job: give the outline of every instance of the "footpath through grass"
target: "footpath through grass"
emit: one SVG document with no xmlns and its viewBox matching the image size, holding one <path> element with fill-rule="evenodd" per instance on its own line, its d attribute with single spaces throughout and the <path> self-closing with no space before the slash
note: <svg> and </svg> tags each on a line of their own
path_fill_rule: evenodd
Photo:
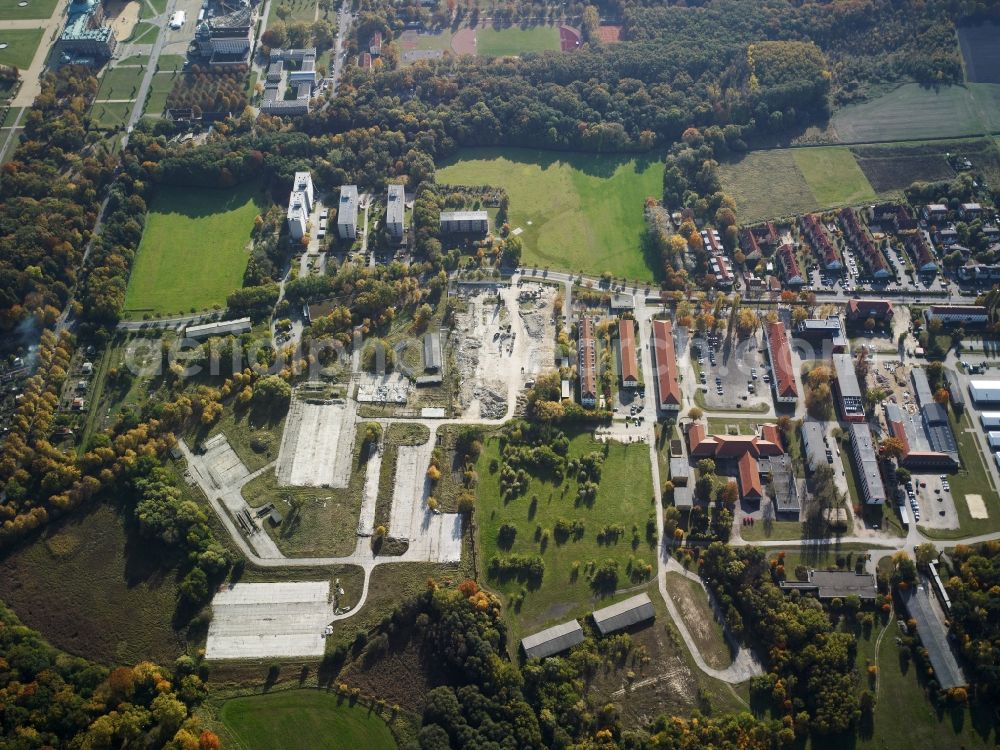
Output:
<svg viewBox="0 0 1000 750">
<path fill-rule="evenodd" d="M 484 584 L 504 595 L 513 644 L 526 634 L 573 617 L 581 617 L 624 596 L 631 587 L 646 583 L 646 578 L 629 579 L 628 564 L 655 566 L 655 539 L 647 538 L 647 521 L 654 512 L 648 445 L 643 443 L 625 444 L 611 441 L 602 467 L 600 485 L 591 503 L 578 501 L 576 475 L 561 482 L 535 476 L 531 477 L 526 492 L 506 502 L 502 498 L 499 485 L 500 438 L 488 438 L 477 465 L 479 504 L 476 512 L 482 569 L 488 571 L 491 558 L 515 555 L 542 558 L 545 568 L 540 582 L 484 577 Z M 591 582 L 586 569 L 590 561 L 599 566 L 610 560 L 618 564 L 617 593 L 611 598 Z M 568 458 L 604 451 L 605 445 L 594 440 L 588 432 L 570 436 Z M 560 538 L 554 529 L 559 519 L 582 524 L 582 533 Z M 505 523 L 517 528 L 513 540 L 502 541 L 500 530 Z"/>
<path fill-rule="evenodd" d="M 224 305 L 227 295 L 240 287 L 248 259 L 247 247 L 255 216 L 262 210 L 258 183 L 249 183 L 230 190 L 184 188 L 163 188 L 152 203 L 126 294 L 125 313 L 130 316 L 181 314 L 210 308 L 214 305 Z"/>
<path fill-rule="evenodd" d="M 460 185 L 492 185 L 505 188 L 510 196 L 509 223 L 513 230 L 521 229 L 524 244 L 523 263 L 594 274 L 609 271 L 616 276 L 649 281 L 654 279 L 654 273 L 643 253 L 644 201 L 647 196 L 659 196 L 662 191 L 662 162 L 655 156 L 629 156 L 559 153 L 522 149 L 487 149 L 465 149 L 437 170 L 437 183 Z"/>
<path fill-rule="evenodd" d="M 221 707 L 220 717 L 223 723 L 244 750 L 312 750 L 316 748 L 342 748 L 346 750 L 395 750 L 397 745 L 386 723 L 368 708 L 360 705 L 351 706 L 348 700 L 333 694 L 312 690 L 292 690 L 230 699 Z"/>
</svg>

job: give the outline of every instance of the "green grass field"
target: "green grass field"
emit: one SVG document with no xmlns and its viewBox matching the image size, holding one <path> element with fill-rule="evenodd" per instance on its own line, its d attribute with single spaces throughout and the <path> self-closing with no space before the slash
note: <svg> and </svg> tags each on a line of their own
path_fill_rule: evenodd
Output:
<svg viewBox="0 0 1000 750">
<path fill-rule="evenodd" d="M 132 101 L 126 102 L 113 102 L 109 103 L 101 102 L 96 102 L 92 107 L 91 113 L 98 128 L 110 130 L 123 126 L 127 120 L 131 112 L 133 105 Z"/>
<path fill-rule="evenodd" d="M 38 19 L 50 19 L 59 0 L 28 0 L 27 6 L 21 7 L 17 4 L 22 0 L 0 0 L 0 21 Z"/>
<path fill-rule="evenodd" d="M 166 102 L 175 82 L 176 74 L 172 72 L 157 72 L 153 76 L 144 114 L 152 116 L 158 116 L 162 114 L 165 108 Z"/>
<path fill-rule="evenodd" d="M 186 60 L 183 55 L 161 55 L 157 61 L 157 72 L 171 72 L 183 70 Z"/>
<path fill-rule="evenodd" d="M 126 293 L 125 309 L 134 315 L 149 312 L 163 314 L 186 312 L 224 304 L 227 295 L 241 285 L 248 257 L 246 248 L 255 217 L 261 209 L 256 193 L 258 186 L 254 183 L 229 190 L 164 188 L 152 204 Z"/>
<path fill-rule="evenodd" d="M 907 83 L 885 95 L 863 103 L 846 107 L 834 113 L 830 125 L 843 143 L 880 142 L 975 135 L 1000 129 L 1000 84 L 974 84 L 946 87 L 939 90 L 925 89 L 915 83 Z"/>
<path fill-rule="evenodd" d="M 129 41 L 133 43 L 154 44 L 160 32 L 159 27 L 152 23 L 144 21 L 140 21 L 134 28 Z"/>
<path fill-rule="evenodd" d="M 268 19 L 269 25 L 272 20 L 279 19 L 284 14 L 286 23 L 301 21 L 311 25 L 316 18 L 316 12 L 317 4 L 316 0 L 278 0 L 271 4 Z"/>
<path fill-rule="evenodd" d="M 138 55 L 133 55 L 121 61 L 118 65 L 119 68 L 129 66 L 145 66 L 148 64 L 150 57 L 148 54 L 142 54 Z"/>
<path fill-rule="evenodd" d="M 293 690 L 230 699 L 221 707 L 220 718 L 225 726 L 238 742 L 237 746 L 246 750 L 272 750 L 279 747 L 285 750 L 310 750 L 321 747 L 335 750 L 394 750 L 397 745 L 387 725 L 367 708 L 359 705 L 350 706 L 346 700 L 332 694 L 317 691 Z"/>
<path fill-rule="evenodd" d="M 616 276 L 652 281 L 654 274 L 643 255 L 642 247 L 644 198 L 662 193 L 662 164 L 657 157 L 644 159 L 607 155 L 563 154 L 522 149 L 468 149 L 437 169 L 437 182 L 444 184 L 494 185 L 506 188 L 510 197 L 509 224 L 514 229 L 521 228 L 524 245 L 523 263 L 597 274 L 609 271 Z"/>
<path fill-rule="evenodd" d="M 139 67 L 116 67 L 109 70 L 101 77 L 99 89 L 95 98 L 99 100 L 110 99 L 134 99 L 144 74 L 144 69 Z"/>
<path fill-rule="evenodd" d="M 489 27 L 477 29 L 477 55 L 481 57 L 516 56 L 527 53 L 560 50 L 560 41 L 558 27 L 543 25 L 525 29 L 509 28 L 498 30 Z"/>
<path fill-rule="evenodd" d="M 146 0 L 146 3 L 152 8 L 153 12 L 152 14 L 143 13 L 142 16 L 149 17 L 152 15 L 161 15 L 166 12 L 167 0 Z"/>
<path fill-rule="evenodd" d="M 876 199 L 875 191 L 858 165 L 853 154 L 846 148 L 828 147 L 799 149 L 793 151 L 794 160 L 805 179 L 818 203 L 822 206 L 832 206 L 857 203 Z"/>
<path fill-rule="evenodd" d="M 616 560 L 619 566 L 618 590 L 632 587 L 626 568 L 631 557 L 655 567 L 655 548 L 650 547 L 645 532 L 647 520 L 654 511 L 648 447 L 644 443 L 628 444 L 609 442 L 609 454 L 604 461 L 599 489 L 593 505 L 577 504 L 577 484 L 574 478 L 560 484 L 537 477 L 532 478 L 526 493 L 504 504 L 499 491 L 499 472 L 490 472 L 491 463 L 499 457 L 499 439 L 489 438 L 476 467 L 480 478 L 477 514 L 482 566 L 485 570 L 494 556 L 511 554 L 540 555 L 546 565 L 540 585 L 535 590 L 516 580 L 499 581 L 486 578 L 485 583 L 509 600 L 512 595 L 525 593 L 520 606 L 508 606 L 507 611 L 513 643 L 529 632 L 568 618 L 583 616 L 595 608 L 612 603 L 612 598 L 603 598 L 594 593 L 583 569 L 589 561 Z M 568 456 L 572 457 L 605 449 L 588 432 L 571 437 Z M 560 518 L 584 523 L 583 537 L 557 542 L 552 530 Z M 509 522 L 517 527 L 517 534 L 509 550 L 500 549 L 498 539 L 499 526 Z M 625 532 L 615 541 L 599 542 L 597 537 L 602 528 L 610 524 L 620 524 Z M 536 539 L 536 528 L 548 531 L 550 536 L 547 545 Z M 633 526 L 637 528 L 638 543 L 633 546 Z M 574 575 L 574 561 L 579 561 L 579 573 Z"/>
<path fill-rule="evenodd" d="M 7 44 L 6 48 L 0 50 L 0 64 L 14 66 L 20 69 L 27 69 L 31 64 L 43 34 L 43 29 L 14 29 L 6 30 L 0 29 L 0 43 Z"/>
<path fill-rule="evenodd" d="M 13 127 L 18 117 L 22 112 L 24 108 L 14 107 L 9 107 L 5 112 L 2 123 L 0 123 L 0 127 L 8 128 Z"/>
</svg>

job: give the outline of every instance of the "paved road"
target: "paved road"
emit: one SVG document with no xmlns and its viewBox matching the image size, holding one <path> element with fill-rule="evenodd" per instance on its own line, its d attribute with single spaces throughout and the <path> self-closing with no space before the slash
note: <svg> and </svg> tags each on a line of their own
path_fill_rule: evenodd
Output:
<svg viewBox="0 0 1000 750">
<path fill-rule="evenodd" d="M 138 90 L 132 112 L 126 124 L 126 132 L 122 140 L 123 149 L 127 145 L 132 129 L 142 116 L 148 93 L 158 66 L 158 61 L 169 36 L 165 28 L 166 22 L 173 14 L 178 0 L 170 0 L 164 14 L 145 20 L 162 28 L 152 47 L 144 76 Z"/>
</svg>

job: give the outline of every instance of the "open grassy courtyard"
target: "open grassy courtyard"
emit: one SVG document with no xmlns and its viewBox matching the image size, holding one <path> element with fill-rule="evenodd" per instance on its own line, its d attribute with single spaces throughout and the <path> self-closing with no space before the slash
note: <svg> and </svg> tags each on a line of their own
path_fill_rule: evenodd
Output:
<svg viewBox="0 0 1000 750">
<path fill-rule="evenodd" d="M 491 27 L 477 29 L 477 55 L 484 57 L 515 56 L 533 52 L 560 51 L 560 41 L 558 27 L 549 25 L 542 25 L 526 28 L 509 28 L 497 30 Z"/>
<path fill-rule="evenodd" d="M 510 196 L 509 223 L 513 230 L 521 229 L 524 245 L 523 264 L 544 266 L 594 274 L 609 271 L 618 277 L 651 281 L 655 274 L 644 257 L 642 248 L 644 199 L 649 196 L 659 196 L 662 191 L 662 163 L 656 157 L 630 157 L 546 152 L 523 149 L 466 149 L 437 169 L 437 182 L 444 184 L 493 185 L 505 188 Z"/>
<path fill-rule="evenodd" d="M 26 69 L 30 67 L 43 34 L 43 28 L 35 29 L 0 29 L 0 43 L 7 44 L 6 48 L 0 49 L 0 65 L 14 66 L 20 69 Z"/>
<path fill-rule="evenodd" d="M 624 596 L 602 596 L 587 571 L 588 562 L 599 566 L 611 559 L 618 564 L 617 590 L 621 591 L 648 580 L 640 576 L 630 581 L 628 564 L 655 566 L 655 540 L 647 537 L 647 522 L 655 511 L 649 461 L 649 448 L 643 443 L 625 444 L 609 441 L 596 496 L 591 503 L 578 501 L 576 475 L 561 482 L 542 476 L 531 476 L 526 492 L 504 503 L 499 484 L 500 470 L 490 471 L 500 459 L 499 437 L 488 438 L 476 468 L 480 479 L 477 515 L 482 568 L 488 571 L 491 558 L 517 555 L 543 558 L 545 569 L 540 582 L 484 576 L 484 583 L 504 597 L 513 644 L 526 634 L 573 617 L 581 617 Z M 568 458 L 604 451 L 605 445 L 594 440 L 588 432 L 569 436 Z M 558 521 L 582 524 L 581 531 L 562 537 L 557 530 Z M 513 540 L 500 531 L 505 523 L 517 528 Z"/>
<path fill-rule="evenodd" d="M 876 199 L 875 192 L 850 150 L 839 147 L 797 149 L 793 151 L 794 160 L 810 188 L 818 204 L 825 207 L 857 203 Z"/>
<path fill-rule="evenodd" d="M 292 690 L 230 699 L 222 706 L 220 719 L 236 741 L 235 746 L 248 750 L 270 750 L 281 747 L 285 750 L 310 750 L 321 747 L 336 750 L 394 750 L 397 745 L 387 725 L 366 707 L 359 705 L 351 706 L 348 701 L 333 694 L 312 690 Z"/>
<path fill-rule="evenodd" d="M 134 99 L 145 71 L 142 67 L 126 67 L 118 66 L 107 71 L 101 78 L 96 99 L 101 100 L 110 99 L 115 100 Z"/>
<path fill-rule="evenodd" d="M 21 0 L 0 0 L 0 21 L 39 19 L 46 19 L 50 18 L 59 0 L 29 0 L 25 7 L 18 6 Z"/>
<path fill-rule="evenodd" d="M 257 183 L 252 183 L 229 190 L 164 188 L 151 205 L 126 295 L 125 310 L 130 315 L 180 313 L 209 308 L 216 304 L 224 304 L 227 294 L 240 287 L 248 258 L 247 247 L 255 216 L 261 211 Z"/>
</svg>

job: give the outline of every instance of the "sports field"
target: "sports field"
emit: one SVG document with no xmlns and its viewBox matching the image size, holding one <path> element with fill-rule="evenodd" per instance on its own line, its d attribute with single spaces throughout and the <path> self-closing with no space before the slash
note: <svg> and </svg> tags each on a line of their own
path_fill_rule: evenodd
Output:
<svg viewBox="0 0 1000 750">
<path fill-rule="evenodd" d="M 651 281 L 655 275 L 644 258 L 642 248 L 644 199 L 649 196 L 659 196 L 662 191 L 662 163 L 658 157 L 631 157 L 544 152 L 525 149 L 466 149 L 437 169 L 437 182 L 444 184 L 493 185 L 505 188 L 510 196 L 509 224 L 513 230 L 521 229 L 524 244 L 523 263 L 595 274 L 609 271 L 616 276 Z"/>
<path fill-rule="evenodd" d="M 560 51 L 559 29 L 555 26 L 542 25 L 525 29 L 511 28 L 496 30 L 491 27 L 477 29 L 477 54 L 484 57 L 515 56 L 531 52 Z"/>
<path fill-rule="evenodd" d="M 795 149 L 793 153 L 794 160 L 805 179 L 818 203 L 822 206 L 833 206 L 872 200 L 876 197 L 875 192 L 849 149 L 841 147 Z"/>
<path fill-rule="evenodd" d="M 945 87 L 938 90 L 923 88 L 914 82 L 901 86 L 888 94 L 860 104 L 848 106 L 834 113 L 831 124 L 839 139 L 845 143 L 880 142 L 914 139 L 928 139 L 980 134 L 1000 129 L 1000 85 L 984 83 Z"/>
<path fill-rule="evenodd" d="M 163 188 L 152 204 L 126 293 L 125 311 L 135 316 L 148 312 L 161 315 L 184 313 L 225 303 L 226 296 L 241 285 L 248 257 L 246 249 L 255 216 L 262 210 L 256 196 L 257 184 L 249 184 L 231 190 Z"/>
<path fill-rule="evenodd" d="M 27 6 L 21 7 L 17 4 L 23 0 L 0 0 L 0 21 L 16 20 L 45 19 L 50 18 L 59 0 L 28 0 Z"/>
<path fill-rule="evenodd" d="M 0 51 L 0 65 L 14 66 L 20 69 L 25 69 L 30 67 L 44 30 L 38 27 L 37 29 L 12 29 L 6 30 L 0 29 L 0 44 L 8 45 Z"/>
<path fill-rule="evenodd" d="M 350 706 L 347 701 L 333 694 L 312 690 L 291 690 L 231 699 L 222 705 L 220 716 L 222 722 L 238 743 L 234 746 L 247 750 L 313 750 L 320 747 L 335 750 L 395 750 L 397 745 L 387 725 L 366 707 L 360 705 Z"/>
</svg>

